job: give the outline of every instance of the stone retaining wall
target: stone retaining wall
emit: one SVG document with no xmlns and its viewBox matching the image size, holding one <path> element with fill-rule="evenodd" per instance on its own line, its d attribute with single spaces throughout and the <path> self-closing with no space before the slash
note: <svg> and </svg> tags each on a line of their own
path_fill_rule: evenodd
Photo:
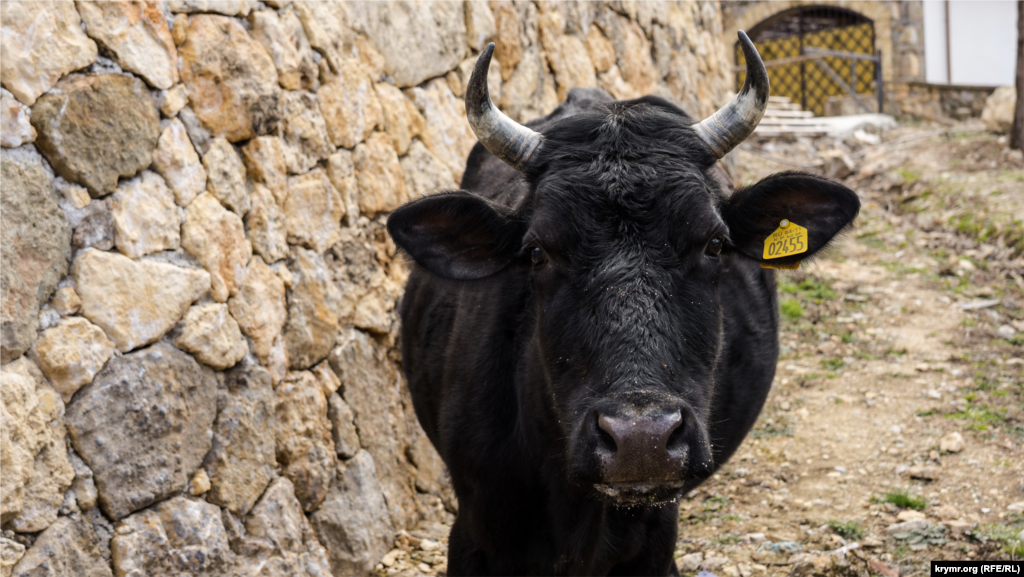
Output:
<svg viewBox="0 0 1024 577">
<path fill-rule="evenodd" d="M 498 105 L 521 122 L 551 111 L 573 86 L 600 86 L 621 99 L 653 93 L 672 98 L 694 114 L 707 115 L 725 98 L 730 76 L 719 10 L 714 2 L 459 2 L 359 3 L 221 0 L 78 3 L 11 0 L 1 3 L 2 270 L 0 560 L 3 575 L 365 575 L 391 546 L 396 531 L 450 518 L 456 508 L 441 462 L 415 420 L 400 372 L 395 308 L 408 272 L 384 230 L 386 215 L 407 200 L 457 185 L 474 138 L 465 118 L 462 92 L 477 54 L 491 39 L 498 44 L 490 82 Z"/>
</svg>

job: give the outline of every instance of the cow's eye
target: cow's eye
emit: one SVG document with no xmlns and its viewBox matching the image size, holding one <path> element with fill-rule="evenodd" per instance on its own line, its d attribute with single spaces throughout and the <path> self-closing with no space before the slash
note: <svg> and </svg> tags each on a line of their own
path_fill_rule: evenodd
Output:
<svg viewBox="0 0 1024 577">
<path fill-rule="evenodd" d="M 542 248 L 535 246 L 530 248 L 530 254 L 532 263 L 536 265 L 542 264 L 547 261 L 547 256 Z"/>
<path fill-rule="evenodd" d="M 705 254 L 711 256 L 717 256 L 721 253 L 724 243 L 724 239 L 721 237 L 716 237 L 711 239 L 707 245 L 705 250 Z"/>
</svg>

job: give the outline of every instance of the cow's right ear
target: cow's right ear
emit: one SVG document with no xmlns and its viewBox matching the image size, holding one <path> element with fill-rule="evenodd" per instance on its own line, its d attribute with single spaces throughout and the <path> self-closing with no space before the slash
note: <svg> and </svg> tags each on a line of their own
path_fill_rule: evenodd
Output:
<svg viewBox="0 0 1024 577">
<path fill-rule="evenodd" d="M 409 253 L 416 262 L 438 276 L 454 280 L 473 280 L 487 277 L 505 268 L 519 253 L 525 228 L 508 209 L 498 206 L 479 196 L 465 191 L 455 191 L 426 197 L 409 203 L 395 210 L 388 219 L 387 228 L 397 245 Z"/>
</svg>

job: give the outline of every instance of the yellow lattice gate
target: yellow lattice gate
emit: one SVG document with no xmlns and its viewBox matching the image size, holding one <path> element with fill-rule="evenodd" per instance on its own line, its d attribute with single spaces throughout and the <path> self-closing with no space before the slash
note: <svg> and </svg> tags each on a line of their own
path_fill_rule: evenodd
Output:
<svg viewBox="0 0 1024 577">
<path fill-rule="evenodd" d="M 806 109 L 820 116 L 842 108 L 840 100 L 847 99 L 861 112 L 881 112 L 883 108 L 880 52 L 875 50 L 874 26 L 871 20 L 857 13 L 843 8 L 820 6 L 802 6 L 781 12 L 760 23 L 748 32 L 768 68 L 772 96 L 786 96 Z M 738 43 L 735 47 L 737 91 L 745 79 L 745 60 Z"/>
</svg>

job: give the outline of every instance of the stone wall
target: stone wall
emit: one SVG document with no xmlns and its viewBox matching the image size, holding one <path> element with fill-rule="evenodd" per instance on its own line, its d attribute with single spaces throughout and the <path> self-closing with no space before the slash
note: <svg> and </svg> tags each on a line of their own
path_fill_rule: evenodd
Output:
<svg viewBox="0 0 1024 577">
<path fill-rule="evenodd" d="M 178 0 L 106 3 L 8 0 L 2 3 L 2 276 L 0 558 L 1 575 L 350 575 L 366 573 L 391 546 L 396 531 L 451 517 L 456 507 L 441 464 L 415 419 L 400 371 L 396 310 L 408 269 L 383 229 L 388 211 L 427 193 L 456 187 L 474 138 L 464 116 L 463 90 L 477 53 L 492 39 L 498 45 L 490 79 L 494 98 L 513 117 L 523 121 L 551 111 L 573 86 L 600 86 L 621 99 L 655 92 L 705 116 L 725 98 L 730 76 L 717 3 L 610 3 L 482 2 L 338 3 L 277 0 Z"/>
</svg>

